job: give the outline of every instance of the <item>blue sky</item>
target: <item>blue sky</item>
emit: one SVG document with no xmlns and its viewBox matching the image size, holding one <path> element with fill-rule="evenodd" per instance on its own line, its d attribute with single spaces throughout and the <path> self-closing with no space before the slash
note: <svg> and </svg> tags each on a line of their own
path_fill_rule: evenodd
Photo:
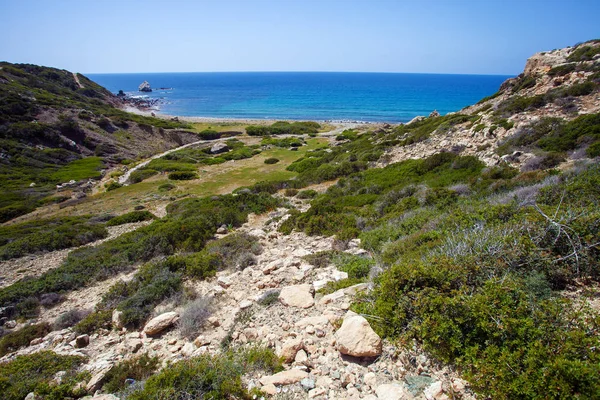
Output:
<svg viewBox="0 0 600 400">
<path fill-rule="evenodd" d="M 392 0 L 217 0 L 160 0 L 0 0 L 0 60 L 47 65 L 84 73 L 228 71 L 351 71 L 496 74 L 514 75 L 521 72 L 527 58 L 536 52 L 563 47 L 594 38 L 600 38 L 600 1 L 508 0 L 455 1 L 449 0 L 414 1 Z"/>
</svg>

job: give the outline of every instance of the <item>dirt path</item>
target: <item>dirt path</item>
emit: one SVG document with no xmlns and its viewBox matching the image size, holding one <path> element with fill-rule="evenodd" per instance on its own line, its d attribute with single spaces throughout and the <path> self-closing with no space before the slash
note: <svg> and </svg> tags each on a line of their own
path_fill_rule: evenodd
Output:
<svg viewBox="0 0 600 400">
<path fill-rule="evenodd" d="M 72 74 L 75 81 L 79 87 L 79 88 L 83 89 L 84 87 L 80 82 L 78 77 L 77 74 L 78 73 L 73 72 Z"/>
</svg>

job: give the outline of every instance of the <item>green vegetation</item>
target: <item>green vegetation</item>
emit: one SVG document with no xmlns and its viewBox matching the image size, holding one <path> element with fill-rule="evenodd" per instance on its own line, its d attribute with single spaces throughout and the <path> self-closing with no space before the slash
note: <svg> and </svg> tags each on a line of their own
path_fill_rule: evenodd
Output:
<svg viewBox="0 0 600 400">
<path fill-rule="evenodd" d="M 600 46 L 580 46 L 572 52 L 567 59 L 567 61 L 572 62 L 589 61 L 593 59 L 597 54 L 600 54 Z"/>
<path fill-rule="evenodd" d="M 13 332 L 7 334 L 0 338 L 0 357 L 17 350 L 22 347 L 27 346 L 34 339 L 42 337 L 49 333 L 51 329 L 50 325 L 46 324 L 39 324 L 37 325 L 29 325 Z"/>
<path fill-rule="evenodd" d="M 158 369 L 160 359 L 156 356 L 152 357 L 145 353 L 123 361 L 122 361 L 114 366 L 106 375 L 102 390 L 107 393 L 118 393 L 126 388 L 126 379 L 132 379 L 138 381 L 142 381 L 149 377 Z"/>
<path fill-rule="evenodd" d="M 267 374 L 276 372 L 282 369 L 281 363 L 271 349 L 254 347 L 237 351 L 229 350 L 219 355 L 205 355 L 187 360 L 180 361 L 165 368 L 160 372 L 147 380 L 143 389 L 133 393 L 129 398 L 131 400 L 155 398 L 165 399 L 170 398 L 205 398 L 226 400 L 231 398 L 246 399 L 252 399 L 251 395 L 245 388 L 241 379 L 242 374 L 260 370 Z"/>
<path fill-rule="evenodd" d="M 304 140 L 302 138 L 294 137 L 289 137 L 278 139 L 280 138 L 273 138 L 269 136 L 265 136 L 261 141 L 261 146 L 273 146 L 285 148 L 295 147 L 299 147 L 305 144 Z"/>
<path fill-rule="evenodd" d="M 138 211 L 134 211 L 112 218 L 107 222 L 107 226 L 115 226 L 124 224 L 128 223 L 132 223 L 150 220 L 154 219 L 156 217 L 152 213 L 146 210 L 140 210 Z"/>
<path fill-rule="evenodd" d="M 168 176 L 169 179 L 174 180 L 191 180 L 198 179 L 199 177 L 197 173 L 189 171 L 182 171 L 178 172 L 171 172 Z"/>
<path fill-rule="evenodd" d="M 57 400 L 71 397 L 74 398 L 81 397 L 86 393 L 82 391 L 75 391 L 74 385 L 85 376 L 77 373 L 77 369 L 84 361 L 83 357 L 58 355 L 50 351 L 42 351 L 29 355 L 21 355 L 10 361 L 3 363 L 0 369 L 0 391 L 5 400 L 22 400 L 31 392 L 44 399 Z M 59 384 L 52 384 L 54 376 L 60 371 L 66 371 Z"/>
<path fill-rule="evenodd" d="M 398 139 L 400 140 L 398 144 L 402 146 L 424 141 L 435 131 L 439 133 L 443 133 L 457 125 L 469 122 L 473 122 L 479 118 L 478 116 L 471 116 L 459 114 L 454 114 L 439 117 L 429 118 L 406 125 L 401 125 L 395 129 L 392 139 Z"/>
<path fill-rule="evenodd" d="M 317 133 L 321 127 L 318 123 L 310 121 L 304 122 L 295 122 L 291 123 L 284 121 L 278 121 L 269 126 L 259 125 L 251 125 L 246 127 L 246 133 L 251 136 L 259 136 L 278 135 L 287 134 L 300 135 L 313 133 Z"/>
<path fill-rule="evenodd" d="M 575 84 L 567 87 L 554 89 L 549 91 L 544 94 L 536 95 L 528 97 L 520 96 L 515 96 L 511 97 L 499 104 L 495 114 L 498 116 L 510 116 L 516 113 L 538 109 L 548 104 L 555 102 L 560 99 L 568 99 L 570 97 L 575 97 L 588 95 L 598 90 L 598 83 L 591 81 Z"/>
<path fill-rule="evenodd" d="M 532 123 L 501 143 L 497 150 L 498 154 L 508 154 L 516 150 L 527 150 L 536 149 L 545 151 L 556 156 L 564 152 L 574 150 L 583 146 L 589 145 L 591 150 L 587 153 L 593 157 L 594 146 L 598 146 L 600 142 L 600 114 L 587 114 L 567 122 L 558 118 L 543 118 L 538 121 Z"/>
<path fill-rule="evenodd" d="M 234 160 L 240 160 L 252 157 L 260 153 L 260 150 L 252 147 L 245 146 L 244 143 L 236 139 L 230 139 L 225 142 L 230 150 L 227 152 L 215 155 L 210 153 L 210 148 L 188 148 L 177 151 L 164 156 L 158 159 L 153 160 L 139 171 L 144 171 L 148 170 L 155 171 L 164 171 L 171 172 L 168 178 L 173 179 L 184 180 L 180 178 L 171 178 L 171 176 L 177 177 L 182 176 L 186 179 L 198 179 L 190 176 L 197 171 L 198 165 L 210 165 L 221 164 L 227 161 Z"/>
<path fill-rule="evenodd" d="M 0 226 L 0 259 L 10 259 L 37 252 L 58 250 L 82 245 L 97 240 L 105 238 L 108 234 L 101 220 L 87 216 L 67 217 L 31 221 L 14 225 Z"/>
<path fill-rule="evenodd" d="M 74 332 L 81 334 L 90 334 L 102 328 L 105 329 L 110 329 L 112 325 L 112 310 L 98 310 L 91 313 L 86 316 L 73 327 Z"/>
<path fill-rule="evenodd" d="M 91 132 L 101 132 L 112 140 L 110 131 L 122 128 L 121 132 L 128 134 L 126 129 L 135 125 L 144 130 L 175 128 L 183 128 L 188 125 L 176 122 L 130 114 L 113 107 L 109 101 L 113 96 L 106 90 L 82 75 L 77 76 L 84 88 L 80 88 L 71 72 L 26 64 L 12 64 L 0 62 L 0 145 L 2 149 L 0 159 L 0 223 L 30 212 L 45 204 L 42 200 L 53 193 L 57 184 L 75 180 L 97 179 L 107 160 L 118 161 L 120 148 L 91 136 Z M 37 121 L 38 114 L 45 110 L 50 112 L 45 112 L 44 122 Z M 97 157 L 82 157 L 90 152 L 95 153 Z"/>
<path fill-rule="evenodd" d="M 158 171 L 151 169 L 139 169 L 132 172 L 129 177 L 129 180 L 132 184 L 141 182 L 159 173 L 158 172 Z"/>
<path fill-rule="evenodd" d="M 275 164 L 279 162 L 280 160 L 276 158 L 271 158 L 273 157 L 269 158 L 268 158 L 264 160 L 264 163 L 267 164 Z"/>
<path fill-rule="evenodd" d="M 160 256 L 173 254 L 177 251 L 200 251 L 221 225 L 236 227 L 245 222 L 249 213 L 263 213 L 277 206 L 278 201 L 266 194 L 244 194 L 219 196 L 199 199 L 186 199 L 170 204 L 167 209 L 169 216 L 151 224 L 94 247 L 87 247 L 72 251 L 62 265 L 35 278 L 25 279 L 7 287 L 0 289 L 0 304 L 18 306 L 31 303 L 30 299 L 34 300 L 43 294 L 70 291 L 105 279 L 128 269 L 135 263 L 145 262 Z M 33 304 L 30 308 L 35 309 L 37 305 Z"/>
</svg>

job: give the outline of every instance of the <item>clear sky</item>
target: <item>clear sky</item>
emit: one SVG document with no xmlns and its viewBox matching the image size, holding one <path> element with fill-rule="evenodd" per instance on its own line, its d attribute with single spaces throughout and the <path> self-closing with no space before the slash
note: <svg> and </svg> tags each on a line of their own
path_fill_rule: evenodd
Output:
<svg viewBox="0 0 600 400">
<path fill-rule="evenodd" d="M 496 74 L 516 75 L 522 71 L 526 59 L 535 52 L 557 48 L 600 37 L 600 0 L 501 0 L 429 0 L 145 0 L 0 0 L 0 60 L 53 66 L 83 73 L 138 72 L 247 71 L 353 71 Z"/>
</svg>

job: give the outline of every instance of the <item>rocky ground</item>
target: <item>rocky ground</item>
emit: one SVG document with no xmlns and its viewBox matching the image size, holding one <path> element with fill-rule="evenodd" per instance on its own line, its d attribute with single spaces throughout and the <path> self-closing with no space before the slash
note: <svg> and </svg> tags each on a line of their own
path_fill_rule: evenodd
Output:
<svg viewBox="0 0 600 400">
<path fill-rule="evenodd" d="M 20 354 L 28 354 L 43 350 L 52 350 L 61 354 L 80 354 L 90 358 L 85 368 L 91 372 L 92 379 L 84 384 L 90 393 L 95 393 L 108 369 L 119 361 L 144 352 L 160 356 L 164 364 L 204 353 L 219 353 L 224 339 L 237 346 L 256 343 L 272 347 L 285 361 L 285 371 L 271 376 L 245 376 L 247 387 L 259 387 L 265 394 L 276 398 L 353 399 L 427 399 L 472 398 L 456 373 L 431 361 L 418 347 L 403 349 L 379 338 L 366 319 L 348 310 L 355 294 L 369 289 L 369 284 L 359 284 L 327 295 L 315 294 L 326 282 L 345 278 L 347 274 L 336 269 L 333 265 L 319 269 L 306 262 L 304 256 L 333 248 L 333 237 L 311 237 L 299 232 L 286 236 L 276 232 L 277 225 L 286 218 L 287 209 L 281 208 L 267 215 L 251 216 L 248 223 L 238 230 L 259 238 L 262 250 L 255 264 L 241 271 L 222 271 L 215 278 L 200 282 L 187 282 L 197 294 L 211 303 L 212 313 L 200 335 L 190 339 L 184 338 L 176 325 L 183 308 L 174 300 L 163 303 L 155 311 L 155 316 L 141 331 L 129 331 L 123 328 L 78 337 L 70 328 L 50 333 L 46 337 L 34 340 L 29 347 L 4 357 L 3 362 Z M 91 309 L 114 281 L 131 279 L 133 272 L 72 293 L 58 306 L 44 311 L 40 319 L 50 322 L 69 309 Z M 347 252 L 368 256 L 356 240 L 349 243 Z M 309 204 L 295 199 L 297 208 L 306 209 Z M 321 184 L 316 189 L 325 190 L 328 184 Z M 43 255 L 37 261 L 45 260 L 50 255 Z"/>
</svg>

